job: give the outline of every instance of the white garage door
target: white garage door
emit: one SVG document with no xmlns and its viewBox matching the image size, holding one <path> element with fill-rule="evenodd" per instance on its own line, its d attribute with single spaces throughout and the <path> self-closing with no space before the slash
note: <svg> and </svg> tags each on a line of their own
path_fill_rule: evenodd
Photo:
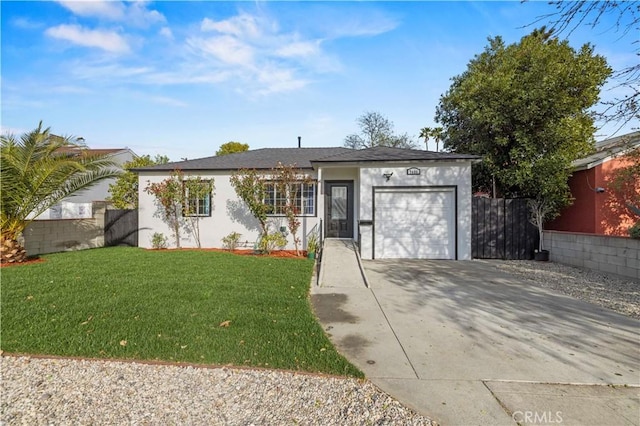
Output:
<svg viewBox="0 0 640 426">
<path fill-rule="evenodd" d="M 375 258 L 455 259 L 455 189 L 406 189 L 386 188 L 375 190 L 375 225 L 374 242 Z"/>
</svg>

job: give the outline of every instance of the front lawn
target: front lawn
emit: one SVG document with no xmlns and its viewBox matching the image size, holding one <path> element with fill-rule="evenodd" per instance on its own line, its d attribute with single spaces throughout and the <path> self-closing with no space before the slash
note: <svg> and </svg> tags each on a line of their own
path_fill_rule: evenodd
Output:
<svg viewBox="0 0 640 426">
<path fill-rule="evenodd" d="M 3 268 L 1 272 L 1 349 L 7 352 L 102 358 L 119 358 L 189 362 L 195 363 L 245 365 L 329 373 L 362 377 L 362 373 L 336 352 L 312 314 L 308 299 L 308 291 L 313 265 L 309 260 L 245 256 L 207 251 L 150 251 L 142 249 L 116 247 L 46 255 L 43 263 Z"/>
</svg>

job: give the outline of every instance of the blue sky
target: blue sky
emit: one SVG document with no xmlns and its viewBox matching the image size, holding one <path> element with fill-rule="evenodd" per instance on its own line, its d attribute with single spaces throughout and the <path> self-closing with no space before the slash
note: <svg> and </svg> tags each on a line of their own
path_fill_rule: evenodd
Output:
<svg viewBox="0 0 640 426">
<path fill-rule="evenodd" d="M 297 136 L 302 136 L 303 146 L 341 146 L 346 135 L 359 131 L 355 120 L 366 111 L 378 111 L 393 121 L 397 132 L 417 136 L 421 127 L 432 126 L 439 97 L 449 88 L 450 78 L 465 71 L 468 62 L 487 45 L 487 37 L 500 35 L 510 44 L 532 31 L 535 19 L 554 10 L 545 2 L 227 2 L 171 1 L 149 2 L 89 1 L 29 2 L 1 1 L 1 98 L 1 131 L 18 134 L 35 128 L 41 119 L 55 134 L 82 136 L 92 148 L 128 147 L 138 154 L 167 154 L 172 160 L 212 156 L 221 144 L 231 140 L 247 143 L 253 148 L 297 146 Z M 582 26 L 567 37 L 575 48 L 588 41 L 617 69 L 636 62 L 632 33 L 622 38 L 609 21 L 594 29 Z M 611 134 L 616 128 L 606 125 L 598 134 L 600 139 Z M 610 83 L 601 96 L 610 99 L 617 91 Z"/>
</svg>

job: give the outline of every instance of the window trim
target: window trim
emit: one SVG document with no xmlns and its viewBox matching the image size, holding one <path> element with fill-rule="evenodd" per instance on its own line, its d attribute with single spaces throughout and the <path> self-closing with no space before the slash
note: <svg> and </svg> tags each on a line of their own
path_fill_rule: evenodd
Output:
<svg viewBox="0 0 640 426">
<path fill-rule="evenodd" d="M 200 206 L 202 200 L 206 200 L 204 204 L 207 208 L 206 209 L 206 213 L 198 213 L 186 214 L 186 210 L 183 205 L 182 212 L 182 217 L 211 217 L 212 213 L 212 191 L 210 191 L 202 198 L 198 198 L 197 203 L 196 210 L 199 210 Z M 187 204 L 191 201 L 188 194 L 188 187 L 185 185 L 185 181 L 183 181 L 183 198 Z M 202 183 L 208 183 L 212 181 L 212 179 L 201 179 L 197 182 Z"/>
<path fill-rule="evenodd" d="M 318 181 L 314 180 L 308 183 L 300 181 L 295 182 L 296 185 L 301 185 L 301 191 L 300 195 L 301 205 L 301 213 L 294 215 L 297 217 L 317 217 L 318 207 L 317 203 L 318 197 Z M 312 194 L 313 206 L 313 213 L 303 213 L 304 207 L 304 202 L 305 198 L 303 194 L 304 185 L 312 186 L 313 190 Z M 278 181 L 274 180 L 270 180 L 266 182 L 268 192 L 274 196 L 269 199 L 273 199 L 273 203 L 270 204 L 275 211 L 276 205 L 276 200 L 278 200 L 278 194 L 277 189 L 278 185 Z M 282 213 L 269 213 L 266 217 L 286 217 L 286 214 Z M 273 192 L 270 191 L 270 186 L 273 190 Z M 266 198 L 262 201 L 266 203 Z"/>
</svg>

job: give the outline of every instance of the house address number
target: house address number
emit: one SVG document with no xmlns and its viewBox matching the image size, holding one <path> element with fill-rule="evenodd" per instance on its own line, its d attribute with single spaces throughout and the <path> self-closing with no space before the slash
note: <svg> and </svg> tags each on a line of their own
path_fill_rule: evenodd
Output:
<svg viewBox="0 0 640 426">
<path fill-rule="evenodd" d="M 406 170 L 407 175 L 419 175 L 421 174 L 421 170 L 420 169 L 415 167 L 411 167 Z"/>
</svg>

